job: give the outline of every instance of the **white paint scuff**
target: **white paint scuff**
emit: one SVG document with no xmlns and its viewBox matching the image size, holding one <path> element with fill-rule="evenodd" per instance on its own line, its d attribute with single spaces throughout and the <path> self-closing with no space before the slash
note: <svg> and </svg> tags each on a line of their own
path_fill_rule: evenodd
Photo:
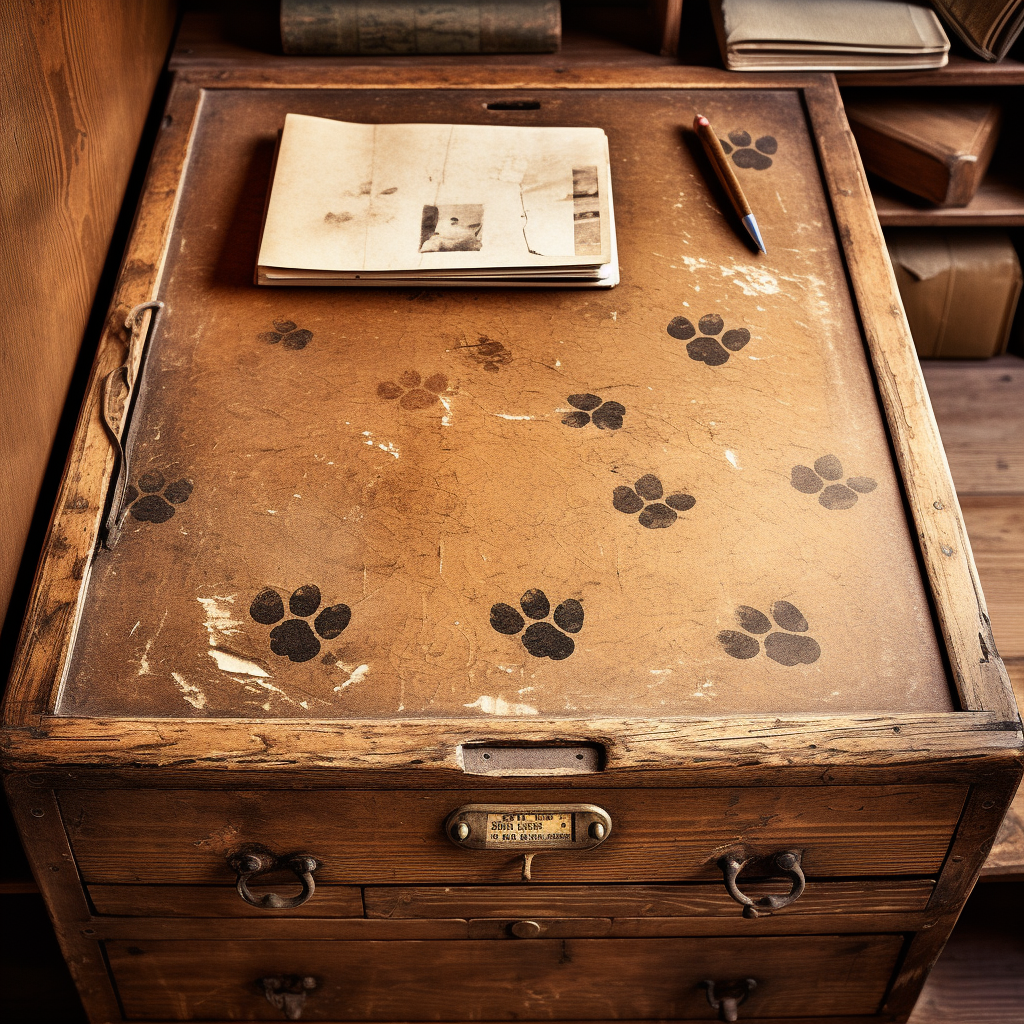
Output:
<svg viewBox="0 0 1024 1024">
<path fill-rule="evenodd" d="M 528 705 L 511 703 L 500 697 L 481 695 L 477 700 L 463 705 L 468 708 L 479 708 L 483 713 L 500 716 L 533 715 L 539 714 L 538 709 Z"/>
<path fill-rule="evenodd" d="M 514 421 L 530 421 L 536 419 L 536 417 L 528 415 L 517 415 L 501 413 L 495 413 L 494 416 L 505 420 Z"/>
<path fill-rule="evenodd" d="M 217 649 L 211 649 L 206 652 L 216 663 L 220 671 L 238 673 L 245 675 L 266 678 L 271 674 L 258 664 L 226 651 Z"/>
<path fill-rule="evenodd" d="M 334 687 L 334 692 L 339 692 L 345 688 L 353 684 L 357 684 L 363 681 L 369 672 L 369 666 L 365 664 L 356 667 L 346 666 L 340 661 L 335 664 L 345 671 L 350 673 L 347 679 L 339 685 Z"/>
<path fill-rule="evenodd" d="M 184 700 L 198 710 L 206 706 L 207 700 L 205 695 L 198 686 L 191 684 L 179 673 L 171 671 L 172 676 L 182 693 Z"/>
<path fill-rule="evenodd" d="M 735 469 L 742 469 L 738 462 L 737 456 L 730 450 L 725 450 L 725 458 Z"/>
<path fill-rule="evenodd" d="M 204 628 L 207 630 L 210 646 L 220 646 L 227 642 L 229 638 L 239 634 L 241 624 L 240 620 L 234 618 L 234 610 L 233 605 L 236 595 L 216 596 L 206 598 L 197 598 L 204 610 L 205 615 Z"/>
</svg>

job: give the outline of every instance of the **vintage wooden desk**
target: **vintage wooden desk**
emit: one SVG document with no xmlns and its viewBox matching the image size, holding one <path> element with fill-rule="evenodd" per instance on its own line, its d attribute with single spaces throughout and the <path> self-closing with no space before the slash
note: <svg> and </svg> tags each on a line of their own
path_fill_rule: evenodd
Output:
<svg viewBox="0 0 1024 1024">
<path fill-rule="evenodd" d="M 354 70 L 342 85 L 311 71 L 273 80 L 242 71 L 176 82 L 78 430 L 4 708 L 4 762 L 13 810 L 92 1020 L 288 1019 L 378 1021 L 735 1019 L 904 1020 L 972 885 L 1021 774 L 1021 724 L 995 647 L 958 508 L 861 169 L 830 77 L 734 77 L 679 68 L 566 72 L 470 69 L 383 81 L 380 69 Z M 601 125 L 610 136 L 623 283 L 612 292 L 259 289 L 250 284 L 275 137 L 287 111 L 358 120 Z M 757 258 L 727 219 L 684 127 L 699 109 L 728 137 L 770 250 Z M 113 436 L 128 450 L 123 489 Z"/>
</svg>

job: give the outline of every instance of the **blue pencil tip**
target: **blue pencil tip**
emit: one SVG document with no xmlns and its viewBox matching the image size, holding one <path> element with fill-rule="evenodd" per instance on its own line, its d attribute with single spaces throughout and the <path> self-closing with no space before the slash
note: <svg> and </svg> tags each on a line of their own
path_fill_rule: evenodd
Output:
<svg viewBox="0 0 1024 1024">
<path fill-rule="evenodd" d="M 753 214 L 742 217 L 742 222 L 761 252 L 767 255 L 767 251 L 764 242 Z"/>
</svg>

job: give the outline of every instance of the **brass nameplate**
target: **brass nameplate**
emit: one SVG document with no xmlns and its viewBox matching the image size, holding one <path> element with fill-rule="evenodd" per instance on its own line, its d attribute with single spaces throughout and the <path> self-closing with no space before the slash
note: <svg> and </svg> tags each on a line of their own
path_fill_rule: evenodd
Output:
<svg viewBox="0 0 1024 1024">
<path fill-rule="evenodd" d="M 511 813 L 488 813 L 486 819 L 486 841 L 488 845 L 513 846 L 518 844 L 553 845 L 572 845 L 574 841 L 574 815 L 570 812 L 515 812 Z"/>
<path fill-rule="evenodd" d="M 467 849 L 523 851 L 545 849 L 588 849 L 599 845 L 610 834 L 612 823 L 608 813 L 594 804 L 548 805 L 466 805 L 453 812 L 446 821 L 445 830 L 452 842 Z"/>
</svg>

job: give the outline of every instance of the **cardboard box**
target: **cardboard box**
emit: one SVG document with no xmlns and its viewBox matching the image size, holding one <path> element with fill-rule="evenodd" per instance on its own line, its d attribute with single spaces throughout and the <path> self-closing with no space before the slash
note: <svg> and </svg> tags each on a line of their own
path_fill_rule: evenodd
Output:
<svg viewBox="0 0 1024 1024">
<path fill-rule="evenodd" d="M 886 232 L 886 242 L 917 351 L 920 358 L 986 358 L 1004 353 L 1023 281 L 1017 254 L 1006 231 L 992 229 L 960 229 L 944 230 L 930 229 L 892 229 Z"/>
</svg>

